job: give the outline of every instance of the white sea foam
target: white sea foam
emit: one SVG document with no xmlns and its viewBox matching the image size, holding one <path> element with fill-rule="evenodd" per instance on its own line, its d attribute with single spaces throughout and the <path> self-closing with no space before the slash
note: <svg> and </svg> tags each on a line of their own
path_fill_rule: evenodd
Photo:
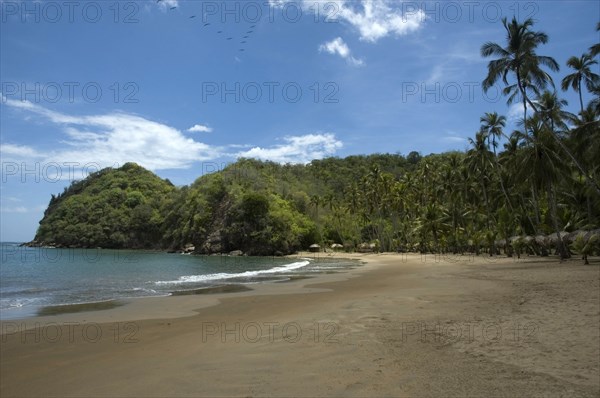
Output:
<svg viewBox="0 0 600 398">
<path fill-rule="evenodd" d="M 37 305 L 41 304 L 47 298 L 43 297 L 38 298 L 2 298 L 0 301 L 0 309 L 4 310 L 6 309 L 21 308 L 26 306 Z"/>
<path fill-rule="evenodd" d="M 132 291 L 139 292 L 139 291 L 147 293 L 156 294 L 157 292 L 157 291 L 153 289 L 138 287 L 136 287 L 132 289 Z"/>
<path fill-rule="evenodd" d="M 166 281 L 158 281 L 154 284 L 161 285 L 170 285 L 187 283 L 204 282 L 236 278 L 248 278 L 260 275 L 287 272 L 304 267 L 310 263 L 309 261 L 301 261 L 264 270 L 247 271 L 240 273 L 218 273 L 202 275 L 197 275 L 181 276 L 178 280 Z"/>
</svg>

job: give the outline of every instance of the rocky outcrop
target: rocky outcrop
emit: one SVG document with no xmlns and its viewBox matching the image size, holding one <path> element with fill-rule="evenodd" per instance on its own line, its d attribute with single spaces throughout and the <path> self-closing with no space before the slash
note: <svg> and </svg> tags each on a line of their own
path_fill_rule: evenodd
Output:
<svg viewBox="0 0 600 398">
<path fill-rule="evenodd" d="M 213 254 L 222 253 L 223 249 L 221 234 L 220 229 L 211 233 L 202 245 L 199 251 L 200 254 Z"/>
<path fill-rule="evenodd" d="M 194 252 L 196 250 L 194 245 L 190 243 L 189 243 L 185 245 L 182 250 L 183 253 L 190 254 Z"/>
</svg>

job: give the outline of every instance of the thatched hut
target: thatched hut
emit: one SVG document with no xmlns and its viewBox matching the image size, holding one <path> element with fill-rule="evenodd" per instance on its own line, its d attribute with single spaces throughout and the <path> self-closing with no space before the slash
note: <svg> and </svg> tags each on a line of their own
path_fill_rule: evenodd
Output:
<svg viewBox="0 0 600 398">
<path fill-rule="evenodd" d="M 544 235 L 543 235 L 539 234 L 541 235 L 536 235 L 534 238 L 535 243 L 543 247 L 545 247 L 547 244 L 547 237 Z"/>
<path fill-rule="evenodd" d="M 371 253 L 375 251 L 376 245 L 373 243 L 362 243 L 358 245 L 358 251 L 361 253 Z"/>
<path fill-rule="evenodd" d="M 337 251 L 343 250 L 344 248 L 345 247 L 341 244 L 335 243 L 330 246 L 332 250 Z"/>
<path fill-rule="evenodd" d="M 580 235 L 584 240 L 586 237 L 586 235 L 590 232 L 586 230 L 577 230 L 570 233 L 563 239 L 566 243 L 570 244 L 573 243 Z"/>
<path fill-rule="evenodd" d="M 494 240 L 496 241 L 494 243 L 496 247 L 501 248 L 505 248 L 507 243 L 505 239 Z"/>
<path fill-rule="evenodd" d="M 547 237 L 547 241 L 553 245 L 556 246 L 558 245 L 558 237 L 556 233 L 552 233 Z M 566 237 L 570 234 L 569 233 L 565 231 L 560 231 L 562 232 L 559 232 L 560 239 L 564 242 Z"/>
<path fill-rule="evenodd" d="M 569 244 L 573 243 L 580 235 L 585 241 L 589 240 L 592 236 L 596 235 L 600 235 L 600 229 L 596 229 L 594 230 L 577 230 L 566 235 L 566 237 L 562 239 L 567 243 Z"/>
</svg>

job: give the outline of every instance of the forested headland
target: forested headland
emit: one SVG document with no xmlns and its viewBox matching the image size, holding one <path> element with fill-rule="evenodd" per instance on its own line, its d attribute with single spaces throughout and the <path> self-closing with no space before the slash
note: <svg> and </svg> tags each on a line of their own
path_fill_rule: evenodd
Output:
<svg viewBox="0 0 600 398">
<path fill-rule="evenodd" d="M 422 156 L 414 151 L 405 156 L 398 154 L 377 154 L 315 160 L 307 164 L 281 164 L 242 158 L 217 172 L 202 176 L 189 186 L 177 187 L 132 162 L 117 169 L 104 169 L 70 185 L 63 193 L 52 197 L 32 244 L 68 247 L 141 248 L 176 250 L 193 246 L 196 253 L 211 254 L 240 250 L 249 255 L 289 254 L 316 243 L 328 247 L 337 242 L 347 250 L 410 251 L 445 253 L 479 253 L 516 255 L 526 252 L 544 255 L 554 252 L 564 259 L 575 253 L 585 256 L 600 253 L 600 80 L 597 60 L 600 44 L 593 44 L 568 60 L 561 81 L 554 82 L 549 72 L 559 73 L 561 66 L 549 55 L 539 55 L 549 38 L 545 33 L 536 31 L 533 21 L 503 20 L 505 41 L 483 43 L 480 55 L 490 59 L 484 90 L 500 84 L 508 104 L 522 104 L 523 113 L 516 130 L 506 131 L 507 117 L 492 111 L 481 116 L 479 129 L 469 140 L 469 150 Z M 561 97 L 561 91 L 575 90 L 580 102 L 569 105 Z"/>
</svg>

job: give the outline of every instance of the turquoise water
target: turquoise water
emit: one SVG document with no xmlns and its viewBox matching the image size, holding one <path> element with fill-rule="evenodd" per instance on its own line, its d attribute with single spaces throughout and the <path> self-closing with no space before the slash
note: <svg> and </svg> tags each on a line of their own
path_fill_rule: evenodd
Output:
<svg viewBox="0 0 600 398">
<path fill-rule="evenodd" d="M 194 289 L 228 283 L 241 283 L 248 284 L 270 281 L 286 280 L 292 275 L 317 273 L 346 268 L 357 263 L 349 260 L 330 258 L 233 257 L 225 256 L 197 256 L 144 251 L 93 249 L 64 249 L 19 247 L 18 243 L 0 243 L 0 318 L 5 319 L 34 315 L 39 308 L 49 305 L 74 304 L 124 298 L 167 295 L 176 290 Z"/>
</svg>

